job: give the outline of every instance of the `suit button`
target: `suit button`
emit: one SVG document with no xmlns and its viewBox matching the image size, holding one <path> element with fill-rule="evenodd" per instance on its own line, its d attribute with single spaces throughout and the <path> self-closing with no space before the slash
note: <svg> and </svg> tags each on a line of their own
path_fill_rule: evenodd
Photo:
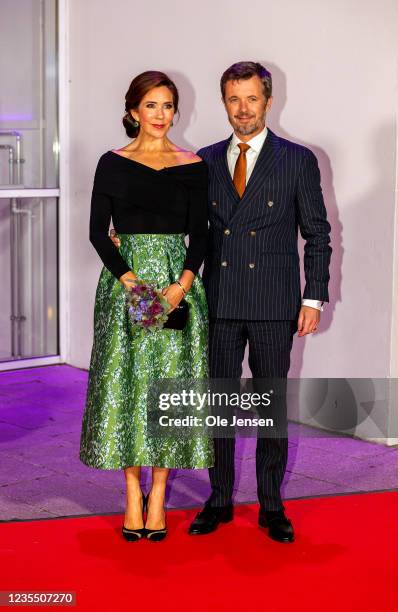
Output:
<svg viewBox="0 0 398 612">
<path fill-rule="evenodd" d="M 256 231 L 252 230 L 251 232 L 250 230 L 250 236 L 254 237 L 255 235 L 256 237 Z"/>
<path fill-rule="evenodd" d="M 253 269 L 255 267 L 255 263 L 249 263 L 249 268 Z"/>
<path fill-rule="evenodd" d="M 216 206 L 217 204 L 217 202 L 213 201 L 212 204 L 212 206 Z"/>
<path fill-rule="evenodd" d="M 229 229 L 225 229 L 224 232 L 225 235 L 230 235 L 231 231 Z"/>
<path fill-rule="evenodd" d="M 221 266 L 226 267 L 228 266 L 228 262 L 226 261 L 222 261 L 221 264 Z"/>
<path fill-rule="evenodd" d="M 272 201 L 268 201 L 268 206 L 271 207 L 273 206 L 274 202 Z"/>
</svg>

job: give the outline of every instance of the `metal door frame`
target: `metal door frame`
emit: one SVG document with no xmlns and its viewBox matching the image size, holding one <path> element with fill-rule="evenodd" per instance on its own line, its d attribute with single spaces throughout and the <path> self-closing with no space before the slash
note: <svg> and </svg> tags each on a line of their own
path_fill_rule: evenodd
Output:
<svg viewBox="0 0 398 612">
<path fill-rule="evenodd" d="M 70 287 L 69 274 L 70 270 L 69 231 L 69 142 L 69 0 L 58 0 L 58 39 L 57 43 L 58 61 L 58 117 L 59 149 L 59 189 L 6 189 L 0 190 L 0 198 L 4 199 L 21 198 L 39 198 L 58 197 L 58 203 L 58 300 L 58 325 L 59 355 L 21 359 L 0 362 L 0 371 L 12 370 L 64 363 L 68 362 L 70 354 Z"/>
</svg>

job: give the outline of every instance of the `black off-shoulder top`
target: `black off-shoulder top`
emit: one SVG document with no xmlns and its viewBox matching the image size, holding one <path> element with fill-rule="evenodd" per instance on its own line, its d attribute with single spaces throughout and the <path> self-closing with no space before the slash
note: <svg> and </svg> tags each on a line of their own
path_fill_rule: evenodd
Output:
<svg viewBox="0 0 398 612">
<path fill-rule="evenodd" d="M 109 226 L 111 218 L 117 233 L 158 233 L 165 234 L 183 233 L 190 236 L 184 266 L 196 275 L 205 256 L 208 234 L 208 216 L 207 211 L 208 189 L 208 170 L 205 161 L 195 162 L 156 170 L 112 151 L 108 151 L 101 156 L 97 165 L 92 193 L 90 219 L 90 240 L 106 268 L 118 279 L 130 269 L 109 236 Z"/>
</svg>

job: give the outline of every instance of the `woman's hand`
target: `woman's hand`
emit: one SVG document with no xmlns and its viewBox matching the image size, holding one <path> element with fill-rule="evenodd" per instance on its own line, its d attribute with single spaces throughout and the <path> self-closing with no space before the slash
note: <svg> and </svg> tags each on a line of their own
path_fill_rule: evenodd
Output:
<svg viewBox="0 0 398 612">
<path fill-rule="evenodd" d="M 136 283 L 138 279 L 137 278 L 136 276 L 132 271 L 128 271 L 119 278 L 119 281 L 124 285 L 125 289 L 130 290 L 132 284 Z"/>
<path fill-rule="evenodd" d="M 162 293 L 169 303 L 171 307 L 169 313 L 173 311 L 178 305 L 181 301 L 184 296 L 183 292 L 181 288 L 178 284 L 174 283 L 167 287 L 162 290 Z"/>
<path fill-rule="evenodd" d="M 132 284 L 138 280 L 136 276 L 132 271 L 128 271 L 119 278 L 119 281 L 124 285 L 125 289 L 130 290 Z M 120 247 L 121 243 L 114 229 L 111 229 L 109 235 L 112 241 L 118 249 Z"/>
</svg>

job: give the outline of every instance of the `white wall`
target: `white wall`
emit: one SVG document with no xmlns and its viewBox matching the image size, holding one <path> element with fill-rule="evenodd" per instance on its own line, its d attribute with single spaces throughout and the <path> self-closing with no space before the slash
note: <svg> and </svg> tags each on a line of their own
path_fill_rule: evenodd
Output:
<svg viewBox="0 0 398 612">
<path fill-rule="evenodd" d="M 176 81 L 181 91 L 181 119 L 171 135 L 177 143 L 195 149 L 228 136 L 231 130 L 220 102 L 219 77 L 225 68 L 237 60 L 259 60 L 272 71 L 274 82 L 274 104 L 267 123 L 278 134 L 311 147 L 319 159 L 327 208 L 332 228 L 331 304 L 325 308 L 319 333 L 306 339 L 296 338 L 290 375 L 322 377 L 384 377 L 390 374 L 391 354 L 392 293 L 397 89 L 398 4 L 395 0 L 382 0 L 376 5 L 372 0 L 255 0 L 246 4 L 236 0 L 202 0 L 199 4 L 175 0 L 147 4 L 124 0 L 70 0 L 70 202 L 64 203 L 70 207 L 71 299 L 71 364 L 88 368 L 92 339 L 93 301 L 101 263 L 88 240 L 89 205 L 93 174 L 98 157 L 106 150 L 127 144 L 121 123 L 124 107 L 124 95 L 133 76 L 147 69 L 166 70 Z"/>
</svg>

